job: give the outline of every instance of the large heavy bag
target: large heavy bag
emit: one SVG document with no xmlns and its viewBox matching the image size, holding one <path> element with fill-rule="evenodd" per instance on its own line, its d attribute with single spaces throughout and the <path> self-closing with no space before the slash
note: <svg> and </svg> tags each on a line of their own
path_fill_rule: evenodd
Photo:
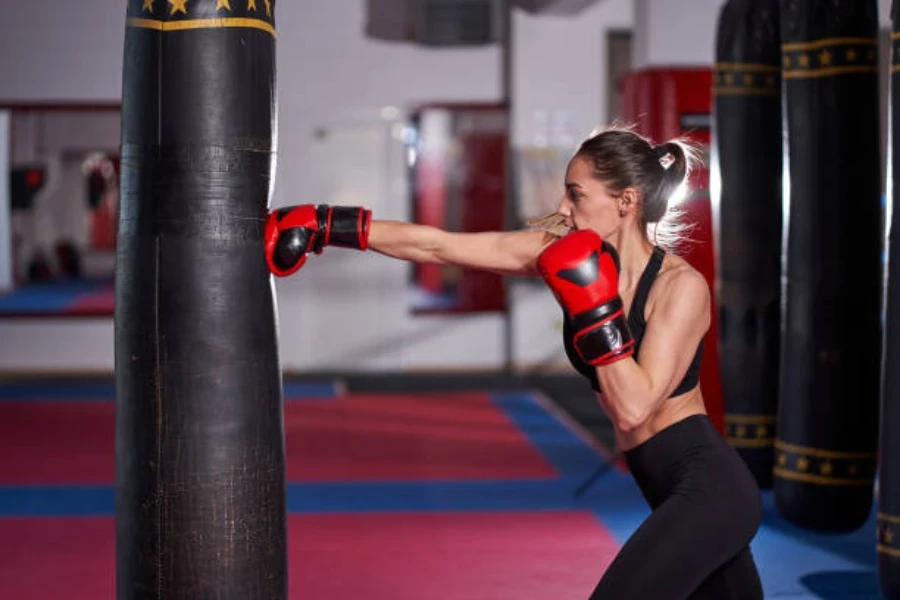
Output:
<svg viewBox="0 0 900 600">
<path fill-rule="evenodd" d="M 762 489 L 772 486 L 773 452 L 778 394 L 782 233 L 782 194 L 783 148 L 781 94 L 781 56 L 778 0 L 731 0 L 721 9 L 718 25 L 714 93 L 713 152 L 720 175 L 717 224 L 718 258 L 719 359 L 724 403 L 727 440 L 744 459 Z"/>
<path fill-rule="evenodd" d="M 878 13 L 876 0 L 782 0 L 781 22 L 790 192 L 786 254 L 784 322 L 774 490 L 777 508 L 792 523 L 815 530 L 844 531 L 857 529 L 867 520 L 872 506 L 879 410 L 881 263 L 881 202 L 877 47 Z"/>
<path fill-rule="evenodd" d="M 271 0 L 243 3 L 208 0 L 129 0 L 124 53 L 121 208 L 118 227 L 115 314 L 117 412 L 116 451 L 116 586 L 118 599 L 168 598 L 281 599 L 287 596 L 283 405 L 273 290 L 262 247 L 274 168 L 275 78 L 275 34 Z"/>
</svg>

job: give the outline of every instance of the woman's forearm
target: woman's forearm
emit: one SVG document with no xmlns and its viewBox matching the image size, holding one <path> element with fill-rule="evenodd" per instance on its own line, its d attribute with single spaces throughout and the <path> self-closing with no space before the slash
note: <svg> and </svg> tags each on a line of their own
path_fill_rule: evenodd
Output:
<svg viewBox="0 0 900 600">
<path fill-rule="evenodd" d="M 599 383 L 609 402 L 611 413 L 610 417 L 621 431 L 629 431 L 641 425 L 653 412 L 658 402 L 658 393 L 648 375 L 632 357 L 596 369 Z"/>
<path fill-rule="evenodd" d="M 443 231 L 435 227 L 404 222 L 384 220 L 373 220 L 370 225 L 369 236 L 369 249 L 394 258 L 419 263 L 441 263 L 441 239 Z"/>
<path fill-rule="evenodd" d="M 449 232 L 436 227 L 395 221 L 372 221 L 369 233 L 369 249 L 399 259 L 420 263 L 442 264 L 506 274 L 529 274 L 533 272 L 535 258 L 546 243 L 546 233 L 535 231 L 493 232 L 471 232 L 467 233 Z"/>
</svg>

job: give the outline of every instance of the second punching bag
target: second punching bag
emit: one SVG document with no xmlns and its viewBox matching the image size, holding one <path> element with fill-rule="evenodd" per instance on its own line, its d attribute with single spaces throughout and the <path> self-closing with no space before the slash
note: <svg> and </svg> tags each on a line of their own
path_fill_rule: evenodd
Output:
<svg viewBox="0 0 900 600">
<path fill-rule="evenodd" d="M 871 511 L 878 427 L 880 358 L 881 238 L 879 99 L 877 64 L 878 9 L 876 0 L 781 0 L 782 52 L 790 185 L 781 375 L 776 445 L 775 504 L 786 519 L 804 528 L 826 531 L 850 531 L 865 523 Z"/>
<path fill-rule="evenodd" d="M 773 452 L 778 390 L 782 215 L 782 174 L 781 59 L 778 0 L 730 0 L 721 10 L 718 27 L 715 87 L 714 151 L 720 174 L 719 221 L 719 359 L 724 401 L 727 439 L 748 465 L 761 488 L 772 486 Z"/>
<path fill-rule="evenodd" d="M 877 542 L 880 581 L 885 598 L 900 599 L 900 434 L 900 342 L 900 179 L 900 87 L 900 15 L 895 10 L 893 26 L 891 85 L 891 136 L 893 145 L 891 170 L 893 183 L 890 191 L 892 204 L 889 240 L 888 277 L 887 283 L 882 410 L 881 417 Z"/>
<path fill-rule="evenodd" d="M 274 169 L 275 75 L 274 2 L 242 3 L 212 0 L 130 0 L 125 38 L 122 111 L 122 197 L 117 245 L 115 317 L 116 371 L 117 599 L 159 599 L 278 600 L 287 597 L 285 479 L 282 388 L 272 283 L 265 261 L 263 235 Z"/>
</svg>

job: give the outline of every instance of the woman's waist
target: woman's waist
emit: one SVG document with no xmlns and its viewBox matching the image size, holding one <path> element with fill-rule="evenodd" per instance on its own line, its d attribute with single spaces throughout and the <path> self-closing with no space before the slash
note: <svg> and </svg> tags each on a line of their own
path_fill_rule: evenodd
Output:
<svg viewBox="0 0 900 600">
<path fill-rule="evenodd" d="M 647 439 L 625 451 L 625 457 L 630 470 L 638 482 L 666 486 L 675 486 L 689 474 L 695 472 L 692 466 L 699 463 L 726 457 L 723 453 L 729 450 L 727 445 L 708 417 L 704 412 L 694 412 L 658 430 Z"/>
<path fill-rule="evenodd" d="M 682 422 L 689 417 L 706 415 L 704 401 L 699 386 L 680 396 L 665 399 L 655 413 L 640 426 L 628 432 L 616 431 L 617 446 L 625 452 L 633 450 L 645 444 L 659 434 Z"/>
</svg>

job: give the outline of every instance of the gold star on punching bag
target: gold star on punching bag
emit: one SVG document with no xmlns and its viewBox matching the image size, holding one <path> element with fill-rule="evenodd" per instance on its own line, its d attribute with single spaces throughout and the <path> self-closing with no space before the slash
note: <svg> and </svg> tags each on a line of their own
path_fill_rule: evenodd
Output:
<svg viewBox="0 0 900 600">
<path fill-rule="evenodd" d="M 256 0 L 248 0 L 248 5 L 247 10 L 253 10 L 255 11 L 259 9 L 257 9 Z"/>
<path fill-rule="evenodd" d="M 272 4 L 271 0 L 263 0 L 265 1 L 267 16 L 271 17 L 272 15 Z"/>
<path fill-rule="evenodd" d="M 140 10 L 145 11 L 147 11 L 152 14 L 153 12 L 153 0 L 143 0 L 142 9 Z"/>
<path fill-rule="evenodd" d="M 229 11 L 231 11 L 230 0 L 217 0 L 217 3 L 216 10 L 220 10 L 220 9 L 224 8 Z"/>
<path fill-rule="evenodd" d="M 189 0 L 168 0 L 168 4 L 172 5 L 170 15 L 174 15 L 178 12 L 185 14 L 187 14 L 186 4 Z"/>
</svg>

